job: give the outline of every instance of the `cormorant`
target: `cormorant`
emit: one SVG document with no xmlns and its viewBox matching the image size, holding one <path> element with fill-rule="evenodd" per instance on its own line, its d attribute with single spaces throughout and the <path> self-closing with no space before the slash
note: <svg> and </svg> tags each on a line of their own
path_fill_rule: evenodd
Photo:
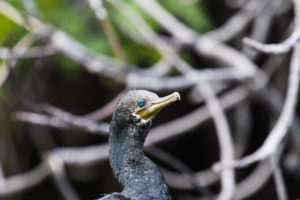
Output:
<svg viewBox="0 0 300 200">
<path fill-rule="evenodd" d="M 156 165 L 148 158 L 143 154 L 143 148 L 145 140 L 150 128 L 152 119 L 156 116 L 161 109 L 174 102 L 180 99 L 179 93 L 175 92 L 165 97 L 160 98 L 157 94 L 144 90 L 131 90 L 122 97 L 116 106 L 113 115 L 110 125 L 109 135 L 110 155 L 110 164 L 116 177 L 124 187 L 122 193 L 113 193 L 105 196 L 98 200 L 171 200 L 171 198 L 164 178 Z"/>
</svg>

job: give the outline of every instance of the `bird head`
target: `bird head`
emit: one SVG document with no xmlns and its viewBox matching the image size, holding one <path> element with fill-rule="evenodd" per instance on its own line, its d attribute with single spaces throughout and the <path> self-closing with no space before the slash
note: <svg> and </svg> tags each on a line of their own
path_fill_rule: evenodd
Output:
<svg viewBox="0 0 300 200">
<path fill-rule="evenodd" d="M 164 97 L 160 97 L 155 93 L 144 90 L 131 90 L 122 96 L 122 97 L 116 106 L 114 112 L 112 121 L 118 124 L 118 127 L 132 127 L 130 128 L 148 127 L 149 128 L 151 124 L 151 120 L 165 107 L 178 100 L 180 100 L 180 96 L 178 92 L 175 92 L 169 95 Z"/>
</svg>

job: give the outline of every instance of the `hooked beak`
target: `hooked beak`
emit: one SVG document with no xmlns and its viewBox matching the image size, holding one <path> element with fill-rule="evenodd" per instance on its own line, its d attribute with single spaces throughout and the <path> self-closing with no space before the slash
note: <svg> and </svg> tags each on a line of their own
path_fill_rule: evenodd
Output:
<svg viewBox="0 0 300 200">
<path fill-rule="evenodd" d="M 151 102 L 149 105 L 141 109 L 136 111 L 136 114 L 144 120 L 148 121 L 149 120 L 155 117 L 159 112 L 161 110 L 165 107 L 178 100 L 180 100 L 180 96 L 178 92 L 175 92 L 167 96 L 163 97 L 160 98 L 156 101 Z"/>
</svg>

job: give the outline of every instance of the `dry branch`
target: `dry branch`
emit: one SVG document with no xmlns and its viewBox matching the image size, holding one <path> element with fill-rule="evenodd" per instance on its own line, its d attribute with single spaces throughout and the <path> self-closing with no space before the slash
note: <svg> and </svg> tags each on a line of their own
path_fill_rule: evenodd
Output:
<svg viewBox="0 0 300 200">
<path fill-rule="evenodd" d="M 245 157 L 232 163 L 227 167 L 245 167 L 257 161 L 265 159 L 276 154 L 277 150 L 283 139 L 286 135 L 289 127 L 293 119 L 296 105 L 297 101 L 299 86 L 300 61 L 300 45 L 296 43 L 292 57 L 289 75 L 287 93 L 285 101 L 282 112 L 277 122 L 267 138 L 262 146 L 252 154 Z M 295 27 L 295 31 L 300 25 L 300 0 L 294 0 L 295 6 L 295 11 L 296 17 L 295 22 L 296 26 Z"/>
<path fill-rule="evenodd" d="M 213 30 L 213 31 L 206 33 L 207 36 L 215 39 L 221 42 L 225 42 L 230 40 L 234 38 L 236 36 L 250 23 L 253 18 L 260 14 L 263 10 L 271 1 L 269 0 L 252 0 L 247 2 L 247 4 L 242 7 L 238 12 L 229 19 L 227 20 L 225 24 L 218 28 Z"/>
<path fill-rule="evenodd" d="M 294 6 L 295 20 L 294 25 L 295 27 L 293 32 L 288 39 L 278 44 L 263 44 L 249 38 L 244 38 L 243 42 L 250 47 L 257 50 L 265 53 L 274 54 L 279 54 L 288 52 L 290 50 L 299 42 L 300 38 L 300 33 L 299 16 L 297 16 L 299 11 L 300 11 L 300 2 L 296 0 L 294 0 Z"/>
<path fill-rule="evenodd" d="M 216 127 L 218 139 L 220 147 L 220 162 L 226 165 L 226 163 L 231 163 L 234 158 L 234 153 L 233 144 L 231 136 L 230 129 L 221 105 L 215 96 L 214 92 L 209 84 L 203 84 L 200 86 L 199 84 L 198 88 L 205 100 L 206 105 L 208 109 L 211 114 Z M 235 177 L 233 168 L 228 170 L 221 170 L 221 182 L 222 188 L 220 193 L 217 199 L 222 200 L 229 200 L 233 198 L 235 187 Z"/>
</svg>

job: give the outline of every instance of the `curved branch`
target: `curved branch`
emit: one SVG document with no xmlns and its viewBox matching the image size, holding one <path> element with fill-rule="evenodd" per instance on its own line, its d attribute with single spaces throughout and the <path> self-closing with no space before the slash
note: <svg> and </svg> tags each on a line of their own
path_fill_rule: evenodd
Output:
<svg viewBox="0 0 300 200">
<path fill-rule="evenodd" d="M 200 91 L 204 98 L 209 111 L 211 114 L 216 127 L 217 133 L 220 149 L 220 162 L 224 164 L 231 163 L 234 158 L 234 153 L 233 144 L 230 131 L 229 125 L 224 114 L 223 109 L 218 100 L 215 96 L 214 92 L 211 87 L 207 84 L 203 84 L 198 86 L 198 90 Z M 233 169 L 226 169 L 221 171 L 221 182 L 222 188 L 220 193 L 216 199 L 223 200 L 228 200 L 232 199 L 234 193 L 235 187 L 235 177 Z"/>
<path fill-rule="evenodd" d="M 141 0 L 135 0 L 136 3 L 146 12 L 154 19 L 160 24 L 171 34 L 178 39 L 178 42 L 182 44 L 192 45 L 200 55 L 215 59 L 223 63 L 232 67 L 241 75 L 252 77 L 256 74 L 258 68 L 244 55 L 240 53 L 234 49 L 225 44 L 221 43 L 215 39 L 207 36 L 200 36 L 194 31 L 190 29 L 176 19 L 172 16 L 163 8 L 158 4 L 156 0 L 149 0 L 145 1 Z"/>
<path fill-rule="evenodd" d="M 300 4 L 299 0 L 294 0 L 294 12 L 296 17 L 295 18 L 295 27 L 293 32 L 289 38 L 282 42 L 278 44 L 264 44 L 256 41 L 249 38 L 244 38 L 243 40 L 244 44 L 245 44 L 252 48 L 265 53 L 274 54 L 279 54 L 288 52 L 290 50 L 299 42 L 300 38 L 300 20 L 298 14 L 299 16 L 300 8 Z"/>
<path fill-rule="evenodd" d="M 270 1 L 270 0 L 252 0 L 247 2 L 247 4 L 242 7 L 237 13 L 227 20 L 225 24 L 218 28 L 212 31 L 207 33 L 206 35 L 215 39 L 221 42 L 225 42 L 230 40 L 236 36 L 238 34 L 250 23 L 252 19 L 258 15 L 266 6 Z"/>
<path fill-rule="evenodd" d="M 27 190 L 39 184 L 43 181 L 49 176 L 51 175 L 51 171 L 50 170 L 45 163 L 41 163 L 30 171 L 23 174 L 19 174 L 5 179 L 3 181 L 0 185 L 0 196 L 2 197 L 7 196 Z"/>
<path fill-rule="evenodd" d="M 227 166 L 221 166 L 215 165 L 216 169 L 220 167 L 246 167 L 251 164 L 257 161 L 265 159 L 275 154 L 282 140 L 285 136 L 294 116 L 295 108 L 297 101 L 299 85 L 300 63 L 300 44 L 297 44 L 294 48 L 294 52 L 292 56 L 291 66 L 289 74 L 288 83 L 288 88 L 286 97 L 282 112 L 277 122 L 267 138 L 261 147 L 252 154 L 245 157 L 239 160 L 237 160 Z"/>
<path fill-rule="evenodd" d="M 243 39 L 243 43 L 248 46 L 258 51 L 259 51 L 270 54 L 280 54 L 285 53 L 291 50 L 296 43 L 300 40 L 300 29 L 298 29 L 294 31 L 289 38 L 282 42 L 278 44 L 264 44 L 256 41 L 250 38 L 247 38 L 247 37 Z"/>
</svg>

